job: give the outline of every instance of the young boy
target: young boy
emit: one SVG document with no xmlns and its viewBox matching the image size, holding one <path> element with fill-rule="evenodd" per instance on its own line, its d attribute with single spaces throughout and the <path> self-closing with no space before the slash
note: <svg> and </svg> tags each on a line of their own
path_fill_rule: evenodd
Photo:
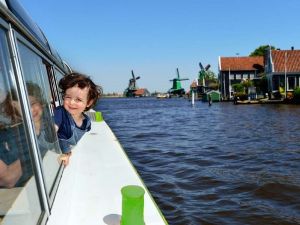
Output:
<svg viewBox="0 0 300 225">
<path fill-rule="evenodd" d="M 63 154 L 61 158 L 64 166 L 68 165 L 72 147 L 77 144 L 77 143 L 83 135 L 91 129 L 91 122 L 89 117 L 83 113 L 93 107 L 102 94 L 102 90 L 100 86 L 95 85 L 92 80 L 88 77 L 82 74 L 76 73 L 72 73 L 62 78 L 59 82 L 59 87 L 61 88 L 63 96 L 63 106 L 56 107 L 54 114 L 54 119 L 60 146 Z"/>
</svg>

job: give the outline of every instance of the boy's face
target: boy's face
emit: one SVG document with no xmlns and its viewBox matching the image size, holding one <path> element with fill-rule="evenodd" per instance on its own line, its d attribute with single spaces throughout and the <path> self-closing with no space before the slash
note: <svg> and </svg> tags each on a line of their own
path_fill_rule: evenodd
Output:
<svg viewBox="0 0 300 225">
<path fill-rule="evenodd" d="M 67 89 L 65 93 L 64 100 L 63 104 L 65 109 L 73 116 L 79 116 L 86 108 L 86 107 L 91 105 L 92 104 L 88 103 L 88 94 L 89 90 L 87 87 L 83 89 L 81 89 L 77 86 L 74 86 L 74 87 Z"/>
<path fill-rule="evenodd" d="M 41 119 L 43 112 L 42 104 L 38 101 L 36 97 L 32 96 L 29 96 L 29 98 L 31 106 L 31 110 L 33 118 L 34 123 L 35 122 L 39 122 Z"/>
</svg>

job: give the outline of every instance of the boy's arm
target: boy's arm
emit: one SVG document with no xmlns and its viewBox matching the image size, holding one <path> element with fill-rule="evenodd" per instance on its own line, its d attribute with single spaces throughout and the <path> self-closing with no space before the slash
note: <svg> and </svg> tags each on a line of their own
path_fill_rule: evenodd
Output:
<svg viewBox="0 0 300 225">
<path fill-rule="evenodd" d="M 54 119 L 55 125 L 54 123 L 55 131 L 58 132 L 59 128 L 60 124 L 61 126 L 62 120 L 62 112 L 61 108 L 56 108 L 54 111 Z M 69 163 L 69 161 L 71 154 L 71 150 L 70 152 L 61 154 L 59 157 L 59 161 L 66 167 Z"/>
<path fill-rule="evenodd" d="M 55 123 L 54 125 L 56 133 L 57 132 L 59 128 Z"/>
<path fill-rule="evenodd" d="M 61 108 L 56 108 L 54 111 L 54 116 L 53 120 L 54 118 L 55 128 L 56 132 L 57 132 L 62 122 L 62 112 Z"/>
</svg>

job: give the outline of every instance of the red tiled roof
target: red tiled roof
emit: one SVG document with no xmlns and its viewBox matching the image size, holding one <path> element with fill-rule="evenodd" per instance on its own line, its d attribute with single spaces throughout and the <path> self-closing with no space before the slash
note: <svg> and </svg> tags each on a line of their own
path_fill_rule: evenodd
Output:
<svg viewBox="0 0 300 225">
<path fill-rule="evenodd" d="M 254 57 L 221 57 L 220 60 L 220 70 L 223 71 L 232 71 L 249 70 L 253 70 L 258 69 L 253 65 L 257 64 L 262 67 L 264 66 L 264 60 L 263 56 L 256 56 Z"/>
<path fill-rule="evenodd" d="M 285 64 L 286 66 L 286 71 L 289 72 L 300 72 L 300 50 L 272 50 L 272 52 L 271 53 L 274 66 L 274 72 L 284 72 L 285 70 Z M 286 57 L 285 59 L 285 55 L 286 53 Z"/>
</svg>

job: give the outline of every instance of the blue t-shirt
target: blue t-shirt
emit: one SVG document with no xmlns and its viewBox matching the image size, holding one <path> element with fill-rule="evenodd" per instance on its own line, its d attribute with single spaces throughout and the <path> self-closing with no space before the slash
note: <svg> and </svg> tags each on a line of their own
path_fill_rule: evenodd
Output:
<svg viewBox="0 0 300 225">
<path fill-rule="evenodd" d="M 73 118 L 70 114 L 71 113 L 67 112 L 63 106 L 60 106 L 55 109 L 54 113 L 54 117 L 55 123 L 58 127 L 59 128 L 57 132 L 62 152 L 65 153 L 70 151 L 71 145 L 75 145 L 80 139 L 82 137 L 82 133 L 87 132 L 91 129 L 91 123 L 90 119 L 87 115 L 83 114 L 84 118 L 82 125 L 79 128 L 76 124 Z"/>
</svg>

